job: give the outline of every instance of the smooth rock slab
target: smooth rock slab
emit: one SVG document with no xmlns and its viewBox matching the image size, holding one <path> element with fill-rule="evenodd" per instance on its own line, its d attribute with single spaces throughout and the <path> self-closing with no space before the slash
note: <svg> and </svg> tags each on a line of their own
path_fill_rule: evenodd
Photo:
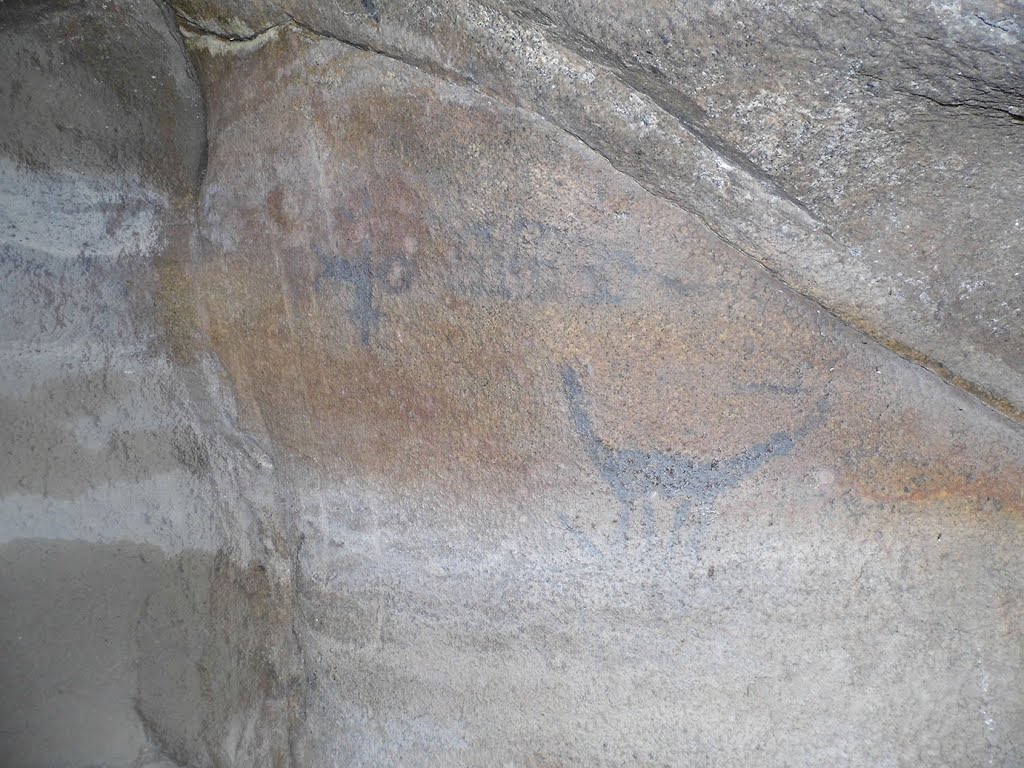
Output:
<svg viewBox="0 0 1024 768">
<path fill-rule="evenodd" d="M 290 561 L 275 521 L 288 503 L 264 451 L 237 430 L 230 393 L 223 390 L 213 356 L 195 353 L 195 298 L 180 266 L 190 260 L 196 193 L 205 151 L 205 117 L 199 86 L 169 8 L 146 0 L 104 2 L 16 2 L 0 7 L 0 290 L 0 678 L 5 695 L 0 711 L 0 763 L 21 768 L 264 765 L 287 756 L 292 673 Z"/>
</svg>

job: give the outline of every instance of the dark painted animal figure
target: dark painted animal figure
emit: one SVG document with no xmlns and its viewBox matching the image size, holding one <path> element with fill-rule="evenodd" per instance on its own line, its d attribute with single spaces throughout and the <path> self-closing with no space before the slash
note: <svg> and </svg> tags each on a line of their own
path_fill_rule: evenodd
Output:
<svg viewBox="0 0 1024 768">
<path fill-rule="evenodd" d="M 698 560 L 701 540 L 708 526 L 713 505 L 721 494 L 737 485 L 771 459 L 788 454 L 800 438 L 820 426 L 830 407 L 829 395 L 824 395 L 799 427 L 791 431 L 781 431 L 729 458 L 706 461 L 690 456 L 631 448 L 619 448 L 608 445 L 594 430 L 586 397 L 578 375 L 573 367 L 564 364 L 561 369 L 563 387 L 573 428 L 583 443 L 589 457 L 622 506 L 618 522 L 620 544 L 624 546 L 630 539 L 632 522 L 637 512 L 643 513 L 640 525 L 642 537 L 652 546 L 656 533 L 654 501 L 658 497 L 676 501 L 668 542 L 669 552 L 678 544 L 682 529 L 696 508 L 697 518 L 690 538 L 689 549 Z M 584 537 L 584 546 L 594 553 L 598 548 Z M 580 531 L 563 519 L 573 533 L 582 536 Z"/>
</svg>

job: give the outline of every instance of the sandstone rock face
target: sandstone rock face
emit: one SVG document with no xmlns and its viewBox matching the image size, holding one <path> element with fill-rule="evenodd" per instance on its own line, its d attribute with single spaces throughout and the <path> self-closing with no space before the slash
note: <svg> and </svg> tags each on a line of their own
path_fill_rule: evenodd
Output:
<svg viewBox="0 0 1024 768">
<path fill-rule="evenodd" d="M 403 60 L 536 113 L 583 141 L 649 190 L 696 214 L 717 234 L 852 324 L 1020 419 L 1024 397 L 1021 288 L 1022 117 L 1024 113 L 1022 17 L 1016 4 L 984 0 L 968 3 L 776 3 L 766 7 L 748 0 L 708 4 L 529 2 L 518 0 L 468 0 L 322 3 L 317 0 L 288 0 L 279 9 L 304 28 Z M 208 28 L 270 29 L 280 17 L 211 1 L 205 5 Z"/>
<path fill-rule="evenodd" d="M 1020 221 L 1024 73 L 1019 11 L 997 3 L 821 5 L 490 2 L 177 2 L 177 21 L 160 5 L 27 5 L 6 12 L 10 113 L 4 146 L 3 419 L 9 442 L 0 467 L 4 581 L 4 684 L 30 693 L 2 708 L 4 748 L 22 765 L 926 765 L 1024 763 L 1024 400 Z M 39 83 L 91 106 L 64 119 Z"/>
</svg>

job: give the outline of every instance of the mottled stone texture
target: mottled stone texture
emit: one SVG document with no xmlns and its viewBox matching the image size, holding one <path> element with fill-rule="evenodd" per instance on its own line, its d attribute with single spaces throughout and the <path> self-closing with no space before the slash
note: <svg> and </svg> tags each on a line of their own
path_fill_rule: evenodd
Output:
<svg viewBox="0 0 1024 768">
<path fill-rule="evenodd" d="M 291 553 L 285 518 L 289 500 L 264 449 L 235 426 L 233 401 L 215 359 L 195 352 L 195 302 L 184 265 L 190 264 L 196 196 L 205 155 L 205 115 L 197 77 L 186 55 L 173 14 L 151 1 L 5 4 L 0 7 L 0 397 L 0 719 L 0 764 L 13 767 L 227 765 L 285 764 L 297 666 L 291 625 Z"/>
<path fill-rule="evenodd" d="M 1024 154 L 1020 133 L 1024 111 L 1024 18 L 1018 4 L 989 0 L 956 3 L 812 2 L 762 4 L 745 0 L 709 3 L 546 2 L 542 0 L 394 0 L 386 2 L 287 0 L 278 7 L 305 29 L 401 60 L 538 114 L 578 138 L 649 190 L 698 215 L 713 231 L 860 329 L 1021 420 L 1024 406 L 1024 360 L 1021 252 Z M 270 29 L 276 17 L 213 0 L 205 3 L 213 30 L 230 23 Z"/>
<path fill-rule="evenodd" d="M 1018 10 L 993 2 L 947 4 L 561 3 L 492 0 L 243 3 L 213 0 L 175 3 L 183 42 L 165 6 L 125 1 L 117 6 L 21 3 L 8 13 L 10 130 L 4 141 L 0 423 L 12 437 L 0 452 L 1 580 L 3 684 L 29 693 L 0 707 L 0 735 L 19 766 L 659 765 L 1015 765 L 1024 763 L 1024 379 L 1020 229 L 1024 58 Z M 38 84 L 51 81 L 96 110 L 61 118 Z"/>
<path fill-rule="evenodd" d="M 244 423 L 284 452 L 301 491 L 298 630 L 309 683 L 306 720 L 297 735 L 302 764 L 767 764 L 1002 762 L 1021 760 L 1024 701 L 1020 696 L 1020 584 L 1022 435 L 1019 428 L 843 325 L 715 237 L 696 217 L 652 195 L 573 138 L 536 116 L 392 59 L 284 29 L 241 51 L 197 37 L 193 45 L 209 96 L 210 158 L 202 195 L 195 279 L 207 336 L 233 382 Z"/>
</svg>

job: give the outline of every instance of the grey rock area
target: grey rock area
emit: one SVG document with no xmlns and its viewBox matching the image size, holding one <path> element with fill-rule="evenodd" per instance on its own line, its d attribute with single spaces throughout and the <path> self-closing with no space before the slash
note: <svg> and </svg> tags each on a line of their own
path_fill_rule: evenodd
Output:
<svg viewBox="0 0 1024 768">
<path fill-rule="evenodd" d="M 183 357 L 172 316 L 188 312 L 188 305 L 155 299 L 156 279 L 188 254 L 195 191 L 206 149 L 202 95 L 171 14 L 152 2 L 3 5 L 0 38 L 0 306 L 0 681 L 0 763 L 6 766 L 142 766 L 252 764 L 267 750 L 281 718 L 287 719 L 286 682 L 267 683 L 265 657 L 287 659 L 291 645 L 263 621 L 284 604 L 275 590 L 289 578 L 268 575 L 280 558 L 266 554 L 280 545 L 282 495 L 271 463 L 260 446 L 233 426 L 232 403 L 214 360 Z"/>
<path fill-rule="evenodd" d="M 526 0 L 48 1 L 0 2 L 0 515 L 0 764 L 30 768 L 293 766 L 923 766 L 1024 764 L 1024 60 L 1022 8 L 1014 3 L 641 3 Z"/>
</svg>

